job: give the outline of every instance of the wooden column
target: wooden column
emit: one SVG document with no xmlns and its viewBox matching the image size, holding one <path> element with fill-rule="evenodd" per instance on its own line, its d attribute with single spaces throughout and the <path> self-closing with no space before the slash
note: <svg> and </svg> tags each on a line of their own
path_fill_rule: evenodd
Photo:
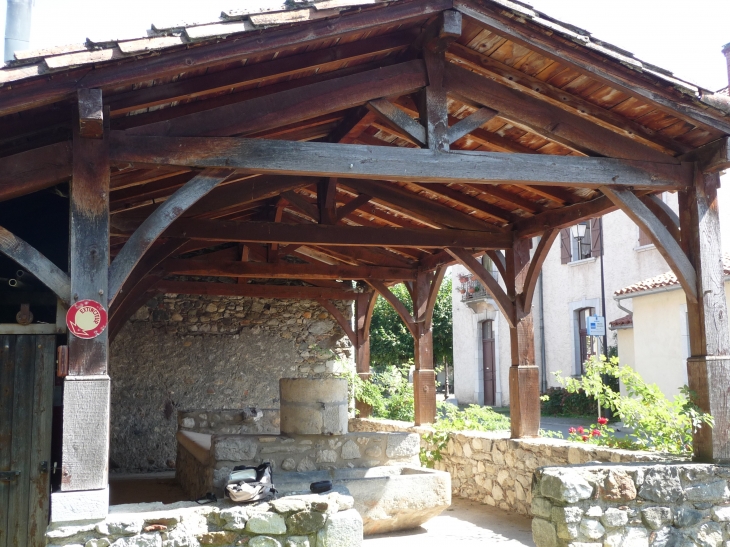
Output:
<svg viewBox="0 0 730 547">
<path fill-rule="evenodd" d="M 86 90 L 79 93 L 78 117 L 73 123 L 73 163 L 70 193 L 70 259 L 71 303 L 86 299 L 97 301 L 107 308 L 109 251 L 109 192 L 108 113 L 102 113 L 101 90 Z M 69 374 L 64 384 L 62 491 L 102 490 L 107 488 L 109 437 L 109 408 L 110 386 L 107 374 L 108 354 L 108 329 L 94 339 L 80 339 L 69 333 Z"/>
<path fill-rule="evenodd" d="M 436 393 L 433 348 L 433 340 L 432 317 L 437 295 L 445 270 L 440 268 L 433 272 L 419 272 L 413 287 L 412 295 L 413 301 L 413 316 L 415 325 L 414 342 L 414 355 L 415 369 L 413 377 L 414 401 L 414 416 L 415 426 L 434 422 L 436 417 Z"/>
<path fill-rule="evenodd" d="M 369 381 L 370 377 L 370 337 L 369 332 L 372 315 L 377 298 L 377 294 L 373 291 L 359 293 L 355 301 L 355 342 L 354 346 L 356 367 L 357 374 L 364 381 Z M 355 406 L 359 417 L 370 417 L 372 410 L 371 406 L 365 403 L 355 400 Z"/>
<path fill-rule="evenodd" d="M 720 218 L 717 199 L 717 190 L 720 185 L 719 174 L 715 172 L 702 172 L 701 163 L 696 173 L 694 188 L 679 194 L 679 203 L 682 245 L 696 271 L 697 302 L 687 299 L 690 356 L 687 363 L 689 387 L 696 395 L 696 401 L 700 408 L 713 416 L 715 421 L 714 429 L 704 425 L 694 437 L 694 456 L 697 461 L 730 463 L 730 399 L 728 395 L 730 383 L 730 336 L 728 332 L 728 309 L 725 295 L 720 236 Z"/>
<path fill-rule="evenodd" d="M 511 438 L 533 437 L 538 435 L 540 422 L 539 370 L 535 363 L 534 332 L 531 305 L 526 306 L 524 298 L 526 283 L 529 279 L 531 239 L 518 239 L 506 254 L 506 275 L 507 295 L 514 301 L 515 323 L 510 329 L 511 365 L 509 375 Z"/>
</svg>

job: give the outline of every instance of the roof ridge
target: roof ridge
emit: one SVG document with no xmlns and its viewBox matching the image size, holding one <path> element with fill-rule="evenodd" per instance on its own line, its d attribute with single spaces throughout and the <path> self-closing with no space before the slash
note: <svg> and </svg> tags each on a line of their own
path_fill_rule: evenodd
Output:
<svg viewBox="0 0 730 547">
<path fill-rule="evenodd" d="M 670 269 L 670 271 L 648 278 L 615 291 L 614 294 L 616 296 L 639 293 L 667 287 L 672 287 L 680 284 L 675 274 Z M 723 253 L 722 257 L 724 274 L 726 277 L 730 276 L 730 253 Z"/>
</svg>

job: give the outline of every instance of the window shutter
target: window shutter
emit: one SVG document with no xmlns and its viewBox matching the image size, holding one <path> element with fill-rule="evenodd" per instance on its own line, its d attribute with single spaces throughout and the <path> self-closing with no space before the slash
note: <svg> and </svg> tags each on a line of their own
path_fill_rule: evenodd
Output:
<svg viewBox="0 0 730 547">
<path fill-rule="evenodd" d="M 600 218 L 590 220 L 591 248 L 591 257 L 597 257 L 602 254 L 601 243 L 601 222 Z"/>
<path fill-rule="evenodd" d="M 570 229 L 566 228 L 560 231 L 561 251 L 561 264 L 566 264 L 571 262 L 571 258 L 572 254 L 571 249 L 571 242 Z"/>
<path fill-rule="evenodd" d="M 643 246 L 650 245 L 652 242 L 650 238 L 645 233 L 643 230 L 639 229 L 639 237 L 638 244 L 639 246 Z"/>
</svg>

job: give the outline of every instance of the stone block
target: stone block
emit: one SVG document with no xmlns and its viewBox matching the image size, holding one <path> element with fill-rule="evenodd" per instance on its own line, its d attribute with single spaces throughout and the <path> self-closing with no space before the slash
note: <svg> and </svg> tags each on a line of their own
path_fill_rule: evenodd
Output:
<svg viewBox="0 0 730 547">
<path fill-rule="evenodd" d="M 296 535 L 307 535 L 315 533 L 323 527 L 327 519 L 326 514 L 316 511 L 302 511 L 286 517 L 286 526 L 288 533 Z"/>
<path fill-rule="evenodd" d="M 642 520 L 646 526 L 653 530 L 661 529 L 665 525 L 673 522 L 673 516 L 671 508 L 667 507 L 649 507 L 641 509 Z"/>
<path fill-rule="evenodd" d="M 628 522 L 628 515 L 626 511 L 615 508 L 609 508 L 603 513 L 605 514 L 601 517 L 601 521 L 606 528 L 617 528 L 625 526 Z"/>
<path fill-rule="evenodd" d="M 721 502 L 730 498 L 730 492 L 728 489 L 727 482 L 723 480 L 718 480 L 713 482 L 705 484 L 701 484 L 694 486 L 690 486 L 684 489 L 684 493 L 686 501 L 705 502 Z"/>
<path fill-rule="evenodd" d="M 593 487 L 582 477 L 576 471 L 563 471 L 552 469 L 548 469 L 543 474 L 540 483 L 540 492 L 542 496 L 550 498 L 563 503 L 574 503 L 581 500 L 590 498 L 593 492 Z"/>
<path fill-rule="evenodd" d="M 677 468 L 672 466 L 658 466 L 660 467 L 650 469 L 645 475 L 644 482 L 639 491 L 639 496 L 647 500 L 659 503 L 671 503 L 676 502 L 682 493 L 682 489 Z"/>
<path fill-rule="evenodd" d="M 579 533 L 587 538 L 596 540 L 602 538 L 605 532 L 604 528 L 598 520 L 588 519 L 590 518 L 584 518 L 581 522 L 579 528 Z"/>
<path fill-rule="evenodd" d="M 682 528 L 692 526 L 702 521 L 703 515 L 700 511 L 687 507 L 681 507 L 675 511 L 675 526 Z"/>
<path fill-rule="evenodd" d="M 286 497 L 277 500 L 272 500 L 270 504 L 274 511 L 278 513 L 290 513 L 307 510 L 306 500 Z"/>
<path fill-rule="evenodd" d="M 109 547 L 111 544 L 110 540 L 106 538 L 94 538 L 96 539 L 91 539 L 84 544 L 84 547 Z"/>
<path fill-rule="evenodd" d="M 552 504 L 547 499 L 539 497 L 534 497 L 531 504 L 531 511 L 533 516 L 537 517 L 541 517 L 545 519 L 549 519 L 551 515 Z"/>
<path fill-rule="evenodd" d="M 716 522 L 709 522 L 700 526 L 699 530 L 694 538 L 695 543 L 701 547 L 719 547 L 722 545 L 723 535 L 722 527 Z"/>
<path fill-rule="evenodd" d="M 712 520 L 719 522 L 726 522 L 730 521 L 730 506 L 724 506 L 720 507 L 712 507 Z"/>
<path fill-rule="evenodd" d="M 143 534 L 135 536 L 117 539 L 112 545 L 114 547 L 162 547 L 162 540 L 160 534 Z M 202 541 L 200 545 L 203 545 Z"/>
<path fill-rule="evenodd" d="M 240 436 L 227 436 L 223 437 L 213 437 L 213 450 L 214 458 L 218 461 L 230 461 L 234 462 L 254 460 L 258 449 L 258 443 L 253 439 Z"/>
<path fill-rule="evenodd" d="M 250 539 L 248 543 L 248 547 L 281 547 L 280 541 L 274 538 L 266 536 L 258 536 Z"/>
<path fill-rule="evenodd" d="M 224 510 L 219 513 L 220 519 L 224 524 L 223 527 L 225 530 L 236 531 L 244 531 L 249 517 L 249 511 L 244 507 L 234 507 L 229 509 Z"/>
<path fill-rule="evenodd" d="M 303 536 L 293 536 L 288 538 L 287 538 L 285 543 L 285 547 L 310 547 L 309 537 Z"/>
<path fill-rule="evenodd" d="M 246 527 L 247 531 L 254 534 L 265 534 L 278 535 L 285 534 L 287 530 L 284 518 L 280 515 L 275 513 L 258 513 L 251 516 L 247 522 Z"/>
<path fill-rule="evenodd" d="M 386 457 L 394 459 L 410 457 L 418 455 L 420 451 L 420 436 L 415 433 L 408 434 L 404 433 L 392 433 L 388 435 L 386 451 Z"/>
<path fill-rule="evenodd" d="M 603 498 L 610 501 L 630 501 L 635 499 L 637 494 L 636 488 L 632 479 L 628 474 L 622 471 L 609 470 L 603 484 L 603 488 L 600 493 Z"/>
<path fill-rule="evenodd" d="M 354 441 L 350 439 L 342 445 L 341 453 L 341 457 L 346 460 L 357 459 L 361 457 L 360 449 Z"/>
<path fill-rule="evenodd" d="M 649 547 L 649 535 L 646 529 L 642 527 L 630 527 L 625 530 L 622 547 Z"/>
<path fill-rule="evenodd" d="M 355 509 L 336 513 L 329 518 L 323 529 L 317 533 L 317 547 L 359 547 L 362 545 L 363 531 L 363 521 L 359 514 Z"/>
<path fill-rule="evenodd" d="M 541 518 L 534 518 L 531 525 L 533 537 L 536 547 L 557 547 L 558 543 L 556 530 L 554 525 L 548 521 Z"/>
</svg>

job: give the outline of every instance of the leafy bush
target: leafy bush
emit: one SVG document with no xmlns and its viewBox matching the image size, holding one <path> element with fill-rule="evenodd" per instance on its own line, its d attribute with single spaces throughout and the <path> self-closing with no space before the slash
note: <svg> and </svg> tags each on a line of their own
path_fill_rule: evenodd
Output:
<svg viewBox="0 0 730 547">
<path fill-rule="evenodd" d="M 588 395 L 581 389 L 575 392 L 571 392 L 564 388 L 560 387 L 548 388 L 546 395 L 542 397 L 541 410 L 542 415 L 549 416 L 587 416 L 594 415 L 597 410 L 597 404 L 596 399 Z"/>
<path fill-rule="evenodd" d="M 370 381 L 366 382 L 354 373 L 350 373 L 347 377 L 350 383 L 354 398 L 372 407 L 372 417 L 379 418 L 406 421 L 414 421 L 414 398 L 412 385 L 408 383 L 408 379 L 401 372 L 398 367 L 391 365 L 380 372 L 376 372 L 371 375 Z"/>
<path fill-rule="evenodd" d="M 463 410 L 460 410 L 457 406 L 447 403 L 437 403 L 438 413 L 434 428 L 440 431 L 463 431 L 467 430 L 486 431 L 506 430 L 510 429 L 510 419 L 494 411 L 490 408 L 472 404 Z"/>
<path fill-rule="evenodd" d="M 682 389 L 682 393 L 671 400 L 667 399 L 656 384 L 646 384 L 639 374 L 629 366 L 619 366 L 618 358 L 592 357 L 586 364 L 584 376 L 579 379 L 571 378 L 566 379 L 556 374 L 558 380 L 571 394 L 581 390 L 598 400 L 604 408 L 609 408 L 632 432 L 625 438 L 618 440 L 608 428 L 599 435 L 594 435 L 596 444 L 634 449 L 654 450 L 678 454 L 686 453 L 691 451 L 693 433 L 701 427 L 713 427 L 714 421 L 710 415 L 702 412 L 693 402 L 693 396 L 685 385 Z M 604 381 L 605 376 L 622 382 L 628 395 L 623 396 Z"/>
</svg>

